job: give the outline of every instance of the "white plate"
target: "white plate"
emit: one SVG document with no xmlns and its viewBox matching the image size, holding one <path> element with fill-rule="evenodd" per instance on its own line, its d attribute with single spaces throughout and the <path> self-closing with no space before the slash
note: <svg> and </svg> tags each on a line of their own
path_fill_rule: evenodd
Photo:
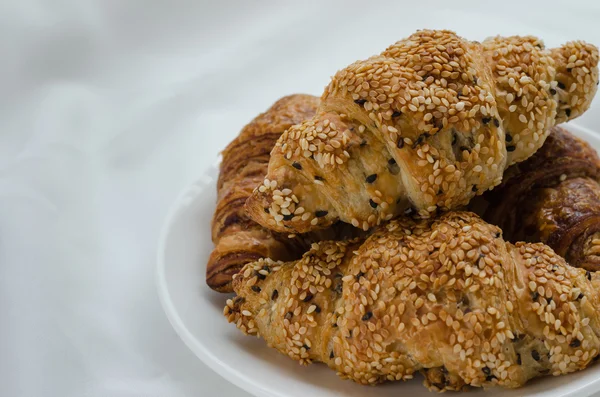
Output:
<svg viewBox="0 0 600 397">
<path fill-rule="evenodd" d="M 304 397 L 309 396 L 328 397 L 332 396 L 381 397 L 405 395 L 414 396 L 432 396 L 422 385 L 422 380 L 419 376 L 414 381 L 390 383 L 373 387 L 362 386 L 339 379 L 333 371 L 321 364 L 304 367 L 266 346 L 263 340 L 243 335 L 234 325 L 227 322 L 222 313 L 225 301 L 230 296 L 214 292 L 205 285 L 205 263 L 213 247 L 210 236 L 210 223 L 215 206 L 218 169 L 215 164 L 198 182 L 185 189 L 173 205 L 168 216 L 161 237 L 158 255 L 157 287 L 165 312 L 176 331 L 191 350 L 210 367 L 232 383 L 258 396 Z M 519 390 L 509 391 L 497 388 L 485 392 L 486 396 L 586 396 L 600 390 L 600 364 L 583 371 L 560 377 L 548 377 L 536 380 Z M 569 129 L 585 139 L 600 151 L 600 136 L 580 127 L 569 125 Z M 468 395 L 478 395 L 481 390 Z"/>
</svg>

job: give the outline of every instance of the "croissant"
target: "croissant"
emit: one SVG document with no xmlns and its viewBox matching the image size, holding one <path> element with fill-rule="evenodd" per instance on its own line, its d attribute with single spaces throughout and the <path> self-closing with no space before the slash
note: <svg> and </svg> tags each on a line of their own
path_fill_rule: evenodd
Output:
<svg viewBox="0 0 600 397">
<path fill-rule="evenodd" d="M 218 201 L 212 222 L 212 237 L 215 247 L 208 259 L 206 270 L 206 282 L 209 287 L 220 292 L 232 292 L 231 279 L 247 263 L 265 257 L 277 260 L 287 260 L 298 259 L 308 248 L 311 242 L 329 239 L 339 240 L 358 236 L 362 233 L 346 224 L 339 222 L 329 228 L 302 235 L 274 232 L 264 228 L 250 219 L 244 208 L 244 203 L 255 187 L 261 184 L 267 171 L 269 155 L 281 133 L 289 127 L 314 115 L 319 101 L 317 97 L 300 94 L 295 94 L 280 99 L 274 105 L 243 128 L 238 137 L 224 150 L 217 187 L 218 193 Z"/>
<path fill-rule="evenodd" d="M 211 288 L 221 292 L 232 292 L 231 283 L 232 276 L 240 270 L 243 265 L 263 257 L 269 257 L 274 259 L 289 260 L 299 258 L 308 246 L 299 238 L 288 238 L 289 233 L 283 234 L 269 231 L 252 221 L 244 211 L 244 203 L 255 187 L 261 184 L 266 174 L 270 152 L 283 131 L 291 126 L 309 118 L 314 115 L 319 102 L 318 97 L 297 94 L 285 97 L 279 100 L 269 109 L 243 128 L 238 137 L 224 150 L 217 187 L 218 191 L 218 203 L 212 221 L 212 237 L 215 247 L 208 260 L 206 276 L 206 282 Z"/>
<path fill-rule="evenodd" d="M 600 269 L 600 178 L 600 160 L 595 150 L 586 142 L 574 136 L 566 130 L 554 127 L 542 148 L 527 160 L 511 167 L 507 170 L 501 186 L 485 194 L 470 204 L 471 209 L 480 213 L 485 220 L 501 227 L 508 241 L 517 241 L 541 242 L 548 245 L 567 260 L 571 265 L 595 271 Z"/>
<path fill-rule="evenodd" d="M 549 247 L 540 243 L 505 243 L 499 228 L 486 223 L 471 212 L 449 212 L 437 218 L 420 220 L 396 219 L 378 228 L 367 239 L 315 243 L 300 261 L 285 263 L 264 259 L 247 265 L 234 279 L 235 299 L 229 299 L 223 313 L 244 332 L 262 336 L 269 345 L 303 364 L 320 360 L 343 377 L 364 384 L 410 379 L 416 371 L 424 373 L 426 386 L 433 390 L 462 390 L 468 386 L 487 387 L 498 385 L 509 388 L 519 387 L 532 378 L 548 374 L 559 375 L 583 369 L 599 357 L 600 342 L 599 293 L 600 275 L 571 267 Z"/>
<path fill-rule="evenodd" d="M 316 116 L 287 130 L 279 139 L 271 155 L 267 176 L 245 204 L 251 218 L 265 227 L 281 232 L 304 232 L 327 227 L 339 219 L 366 230 L 399 214 L 417 213 L 422 217 L 464 205 L 473 197 L 499 184 L 506 166 L 530 157 L 543 143 L 551 127 L 580 115 L 588 108 L 595 93 L 598 80 L 598 49 L 592 45 L 577 41 L 551 50 L 545 49 L 541 41 L 533 37 L 496 37 L 480 43 L 468 41 L 449 31 L 424 30 L 394 44 L 379 55 L 354 63 L 336 74 L 324 92 Z"/>
</svg>

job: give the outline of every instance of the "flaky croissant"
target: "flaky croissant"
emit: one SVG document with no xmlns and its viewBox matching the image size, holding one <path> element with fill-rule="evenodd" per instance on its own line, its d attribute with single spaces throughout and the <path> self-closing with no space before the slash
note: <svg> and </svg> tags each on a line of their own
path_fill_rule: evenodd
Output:
<svg viewBox="0 0 600 397">
<path fill-rule="evenodd" d="M 567 260 L 570 265 L 595 271 L 600 270 L 600 181 L 600 160 L 595 150 L 586 142 L 576 137 L 565 129 L 554 127 L 540 150 L 527 160 L 511 167 L 506 172 L 502 185 L 470 202 L 471 209 L 481 214 L 484 220 L 502 228 L 506 240 L 513 241 L 541 242 L 548 245 Z"/>
<path fill-rule="evenodd" d="M 466 204 L 473 197 L 499 184 L 506 166 L 530 157 L 543 143 L 551 126 L 581 115 L 588 107 L 595 93 L 598 80 L 598 49 L 583 42 L 571 42 L 559 48 L 547 50 L 538 39 L 531 37 L 492 38 L 480 43 L 464 40 L 452 32 L 424 30 L 396 43 L 377 56 L 357 62 L 338 72 L 325 90 L 316 116 L 286 131 L 281 137 L 271 155 L 267 177 L 246 203 L 251 218 L 263 226 L 282 232 L 303 232 L 327 227 L 339 219 L 366 230 L 398 214 L 416 212 L 425 217 L 439 210 L 453 209 Z"/>
<path fill-rule="evenodd" d="M 557 186 L 537 189 L 529 196 L 530 200 L 523 201 L 522 225 L 526 240 L 542 241 L 551 247 L 571 264 L 592 271 L 600 271 L 600 185 L 596 180 L 589 178 L 573 178 L 562 181 Z"/>
<path fill-rule="evenodd" d="M 316 361 L 325 363 L 343 377 L 365 384 L 370 384 L 411 378 L 416 371 L 424 372 L 426 386 L 434 390 L 460 390 L 469 385 L 487 387 L 495 385 L 511 388 L 522 386 L 529 379 L 546 374 L 559 375 L 582 369 L 596 359 L 600 346 L 599 290 L 600 275 L 571 267 L 548 247 L 539 243 L 506 243 L 502 238 L 500 229 L 467 212 L 450 212 L 436 219 L 422 220 L 396 219 L 379 228 L 365 240 L 315 243 L 300 261 L 285 264 L 264 259 L 247 265 L 234 280 L 236 298 L 227 302 L 223 313 L 244 332 L 262 336 L 269 345 L 304 364 Z"/>
<path fill-rule="evenodd" d="M 299 238 L 288 238 L 288 233 L 284 234 L 273 232 L 262 227 L 250 219 L 245 212 L 244 207 L 245 202 L 256 186 L 262 183 L 266 174 L 270 153 L 281 133 L 291 126 L 314 116 L 319 100 L 315 96 L 297 94 L 285 97 L 277 101 L 274 105 L 243 128 L 238 137 L 224 150 L 217 187 L 218 191 L 218 202 L 212 222 L 212 237 L 215 247 L 209 258 L 207 265 L 206 278 L 207 283 L 211 288 L 221 292 L 231 292 L 231 278 L 247 263 L 265 257 L 281 260 L 298 259 L 308 246 Z"/>
</svg>

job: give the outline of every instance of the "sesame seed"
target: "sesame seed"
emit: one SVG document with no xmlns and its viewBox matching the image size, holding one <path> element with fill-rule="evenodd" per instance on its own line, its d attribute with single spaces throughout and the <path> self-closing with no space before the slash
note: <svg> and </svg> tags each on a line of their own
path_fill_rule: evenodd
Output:
<svg viewBox="0 0 600 397">
<path fill-rule="evenodd" d="M 366 182 L 370 184 L 374 183 L 375 182 L 377 178 L 377 174 L 371 174 L 366 178 Z"/>
</svg>

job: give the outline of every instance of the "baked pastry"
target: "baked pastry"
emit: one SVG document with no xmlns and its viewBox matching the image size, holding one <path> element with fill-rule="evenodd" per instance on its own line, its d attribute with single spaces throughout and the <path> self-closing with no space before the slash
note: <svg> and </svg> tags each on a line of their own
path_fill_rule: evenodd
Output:
<svg viewBox="0 0 600 397">
<path fill-rule="evenodd" d="M 256 186 L 262 183 L 266 174 L 270 153 L 281 133 L 291 126 L 310 118 L 314 115 L 319 102 L 318 97 L 297 94 L 285 97 L 279 100 L 269 109 L 244 127 L 237 138 L 224 150 L 217 187 L 218 191 L 218 200 L 212 223 L 212 238 L 215 248 L 211 254 L 207 264 L 206 281 L 209 287 L 221 292 L 231 292 L 231 279 L 246 263 L 255 261 L 266 256 L 278 260 L 290 260 L 300 257 L 307 247 L 306 243 L 298 237 L 288 238 L 288 233 L 283 234 L 270 231 L 253 222 L 245 213 L 244 204 Z"/>
<path fill-rule="evenodd" d="M 496 37 L 480 43 L 468 41 L 449 31 L 424 30 L 394 44 L 379 55 L 352 64 L 335 75 L 323 94 L 316 116 L 287 130 L 280 138 L 272 153 L 266 179 L 247 201 L 247 209 L 252 219 L 264 226 L 277 231 L 302 233 L 327 227 L 340 220 L 366 230 L 401 213 L 418 213 L 423 217 L 467 204 L 471 198 L 499 184 L 506 166 L 530 157 L 543 143 L 550 127 L 580 115 L 588 108 L 595 93 L 598 80 L 598 49 L 583 42 L 571 42 L 559 48 L 549 50 L 535 37 Z"/>
<path fill-rule="evenodd" d="M 513 166 L 506 171 L 505 178 L 501 186 L 485 194 L 472 202 L 471 208 L 482 215 L 485 220 L 501 227 L 507 240 L 517 241 L 541 242 L 550 246 L 571 265 L 595 271 L 600 269 L 600 174 L 600 160 L 596 152 L 590 145 L 564 129 L 554 127 L 542 148 L 529 159 Z"/>
<path fill-rule="evenodd" d="M 235 298 L 227 301 L 224 315 L 245 333 L 259 335 L 272 347 L 302 363 L 323 362 L 342 376 L 363 384 L 409 379 L 419 370 L 425 377 L 425 385 L 433 390 L 462 390 L 467 386 L 488 387 L 496 385 L 511 388 L 519 387 L 532 378 L 548 374 L 559 375 L 583 369 L 596 359 L 600 346 L 599 289 L 600 275 L 570 266 L 549 247 L 540 243 L 505 243 L 498 227 L 487 224 L 472 212 L 449 212 L 437 218 L 417 221 L 406 218 L 395 219 L 379 228 L 365 240 L 316 242 L 302 259 L 291 263 L 262 260 L 249 264 L 234 278 Z"/>
</svg>

